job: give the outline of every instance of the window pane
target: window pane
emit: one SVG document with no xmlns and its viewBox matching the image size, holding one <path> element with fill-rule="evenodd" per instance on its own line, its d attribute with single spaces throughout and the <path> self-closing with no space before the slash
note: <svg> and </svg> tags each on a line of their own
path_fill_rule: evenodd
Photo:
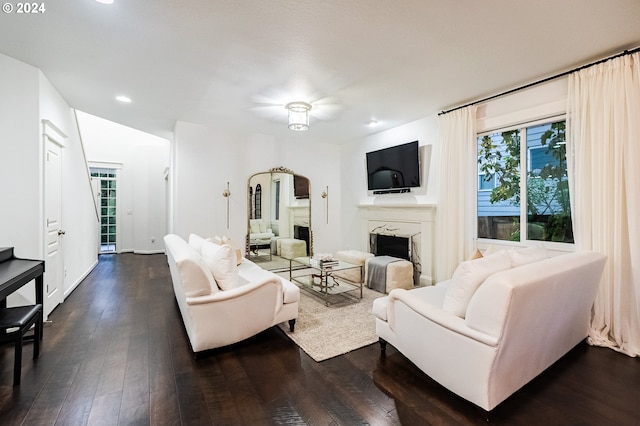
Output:
<svg viewBox="0 0 640 426">
<path fill-rule="evenodd" d="M 477 195 L 478 225 L 478 237 L 483 238 L 519 241 L 520 217 L 520 133 L 518 129 L 479 137 L 477 141 L 478 147 L 478 174 L 484 182 L 479 184 Z"/>
<path fill-rule="evenodd" d="M 566 158 L 565 121 L 527 128 L 527 239 L 569 243 L 573 243 L 573 233 L 572 229 Z"/>
</svg>

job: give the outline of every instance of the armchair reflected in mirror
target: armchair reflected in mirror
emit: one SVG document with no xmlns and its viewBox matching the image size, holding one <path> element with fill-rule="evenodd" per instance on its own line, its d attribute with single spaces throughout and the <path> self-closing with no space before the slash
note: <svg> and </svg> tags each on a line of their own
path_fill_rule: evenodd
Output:
<svg viewBox="0 0 640 426">
<path fill-rule="evenodd" d="M 313 242 L 311 224 L 311 204 L 310 193 L 311 187 L 309 179 L 283 167 L 279 167 L 252 175 L 248 180 L 247 201 L 248 210 L 247 217 L 246 257 L 266 270 L 288 270 L 291 258 L 313 256 Z"/>
</svg>

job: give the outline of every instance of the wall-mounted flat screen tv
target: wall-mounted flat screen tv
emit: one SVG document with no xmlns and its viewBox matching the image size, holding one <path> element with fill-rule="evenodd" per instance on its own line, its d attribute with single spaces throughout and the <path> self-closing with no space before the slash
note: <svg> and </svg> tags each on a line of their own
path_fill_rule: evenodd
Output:
<svg viewBox="0 0 640 426">
<path fill-rule="evenodd" d="M 388 190 L 418 187 L 420 186 L 419 150 L 418 141 L 414 141 L 408 143 L 366 153 L 368 184 L 368 190 Z"/>
</svg>

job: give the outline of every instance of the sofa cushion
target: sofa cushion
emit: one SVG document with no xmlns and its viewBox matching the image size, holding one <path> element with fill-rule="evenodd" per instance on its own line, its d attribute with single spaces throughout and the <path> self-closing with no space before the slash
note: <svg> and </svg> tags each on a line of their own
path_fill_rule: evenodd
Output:
<svg viewBox="0 0 640 426">
<path fill-rule="evenodd" d="M 452 278 L 452 282 L 445 296 L 442 309 L 459 317 L 464 318 L 468 304 L 476 290 L 488 277 L 497 272 L 510 269 L 511 265 L 511 258 L 507 252 L 503 250 L 479 259 L 465 261 L 460 264 L 454 273 Z"/>
<path fill-rule="evenodd" d="M 236 254 L 231 246 L 224 244 L 220 246 L 210 242 L 205 242 L 202 247 L 202 257 L 204 261 L 210 269 L 217 284 L 221 290 L 229 290 L 235 288 L 239 285 Z"/>
<path fill-rule="evenodd" d="M 175 262 L 181 277 L 182 286 L 186 297 L 195 297 L 207 295 L 217 292 L 218 288 L 211 272 L 208 267 L 199 256 L 193 256 Z"/>
<path fill-rule="evenodd" d="M 511 260 L 511 267 L 516 267 L 548 258 L 549 256 L 545 247 L 541 244 L 537 244 L 526 248 L 518 249 L 512 249 L 508 250 Z"/>
<path fill-rule="evenodd" d="M 192 233 L 189 236 L 188 240 L 188 244 L 192 247 L 199 253 L 201 253 L 202 247 L 202 245 L 208 240 L 196 234 Z"/>
</svg>

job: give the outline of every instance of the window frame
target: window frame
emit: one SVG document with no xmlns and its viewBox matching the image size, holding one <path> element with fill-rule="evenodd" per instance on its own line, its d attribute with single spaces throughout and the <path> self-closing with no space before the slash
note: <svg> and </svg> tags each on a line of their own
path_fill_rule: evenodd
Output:
<svg viewBox="0 0 640 426">
<path fill-rule="evenodd" d="M 528 239 L 527 225 L 528 223 L 527 200 L 527 176 L 530 158 L 528 154 L 527 139 L 527 129 L 532 127 L 564 121 L 567 122 L 567 113 L 561 113 L 548 116 L 529 121 L 523 121 L 516 124 L 506 125 L 476 133 L 475 138 L 475 145 L 476 149 L 475 156 L 478 157 L 478 139 L 488 135 L 516 130 L 520 130 L 520 202 L 519 209 L 520 241 L 515 241 L 478 237 L 478 210 L 477 193 L 482 192 L 491 191 L 491 189 L 479 189 L 480 176 L 485 174 L 479 170 L 479 165 L 476 160 L 476 173 L 479 177 L 476 180 L 475 195 L 476 203 L 475 207 L 474 230 L 475 239 L 480 243 L 489 245 L 528 246 L 541 243 L 546 247 L 554 250 L 563 251 L 575 251 L 575 243 L 538 240 Z M 496 184 L 494 174 L 494 188 Z"/>
</svg>

